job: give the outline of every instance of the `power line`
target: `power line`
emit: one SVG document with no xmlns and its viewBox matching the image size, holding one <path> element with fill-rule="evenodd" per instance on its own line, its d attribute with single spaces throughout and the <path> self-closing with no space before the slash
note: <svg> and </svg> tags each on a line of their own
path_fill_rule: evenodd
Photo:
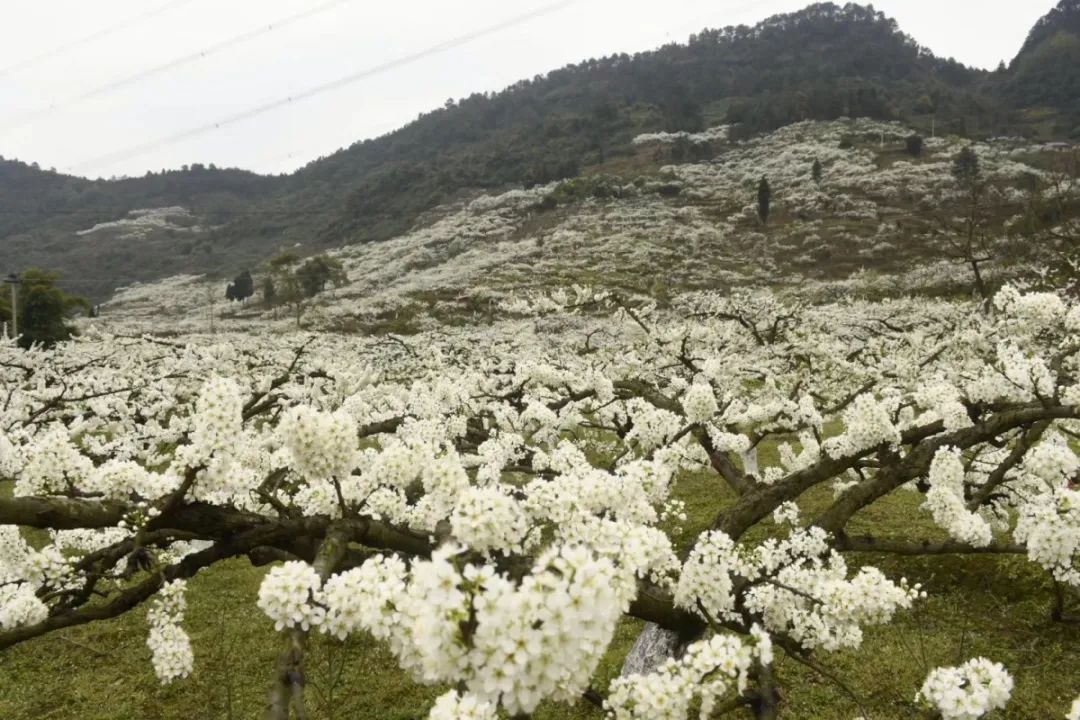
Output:
<svg viewBox="0 0 1080 720">
<path fill-rule="evenodd" d="M 77 163 L 65 169 L 69 170 L 82 169 L 104 166 L 145 154 L 153 150 L 249 119 L 286 106 L 417 61 L 432 55 L 463 45 L 480 38 L 552 13 L 577 3 L 580 0 L 564 0 L 517 16 L 493 25 L 451 39 L 422 50 L 337 79 L 221 119 L 217 121 L 178 132 L 152 141 Z"/>
<path fill-rule="evenodd" d="M 217 53 L 261 36 L 265 34 L 288 26 L 351 0 L 330 0 L 322 4 L 268 24 L 253 29 L 204 48 L 168 61 L 126 77 L 105 84 L 37 110 L 33 110 L 18 116 L 4 126 L 8 129 L 19 127 L 46 114 L 142 81 L 148 78 L 206 58 Z"/>
<path fill-rule="evenodd" d="M 108 36 L 128 27 L 150 19 L 173 9 L 189 4 L 195 0 L 174 0 L 154 9 L 95 32 L 66 44 L 59 46 L 0 69 L 0 77 L 24 69 L 92 42 Z"/>
</svg>

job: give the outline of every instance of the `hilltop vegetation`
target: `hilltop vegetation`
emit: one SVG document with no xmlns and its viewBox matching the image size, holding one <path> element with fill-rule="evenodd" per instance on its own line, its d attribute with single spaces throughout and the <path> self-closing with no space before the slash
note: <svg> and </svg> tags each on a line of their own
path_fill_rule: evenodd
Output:
<svg viewBox="0 0 1080 720">
<path fill-rule="evenodd" d="M 1080 112 L 1080 3 L 1075 0 L 1064 0 L 1034 26 L 1020 52 L 1011 65 L 1009 76 L 1005 84 L 1005 93 L 1009 101 L 1022 108 L 1051 107 L 1058 109 L 1075 120 Z"/>
<path fill-rule="evenodd" d="M 844 116 L 904 121 L 928 134 L 930 124 L 965 136 L 1024 135 L 1037 139 L 1066 139 L 1080 126 L 1076 87 L 1077 0 L 1065 0 L 1035 28 L 1022 52 L 1004 72 L 988 73 L 934 56 L 882 14 L 862 6 L 823 4 L 747 26 L 700 31 L 683 44 L 673 43 L 653 51 L 591 59 L 516 84 L 496 94 L 476 94 L 450 103 L 387 135 L 357 143 L 286 176 L 264 177 L 238 170 L 198 166 L 115 181 L 90 181 L 41 170 L 16 161 L 0 161 L 0 267 L 39 266 L 59 269 L 82 292 L 100 300 L 118 286 L 183 273 L 211 271 L 227 277 L 286 248 L 308 253 L 342 245 L 385 240 L 411 230 L 433 208 L 488 193 L 604 172 L 636 160 L 630 140 L 643 133 L 696 131 L 731 123 L 738 138 L 806 119 L 828 120 Z M 136 234 L 124 222 L 132 211 L 181 208 L 157 225 L 143 223 Z M 86 235 L 74 233 L 118 221 Z"/>
</svg>

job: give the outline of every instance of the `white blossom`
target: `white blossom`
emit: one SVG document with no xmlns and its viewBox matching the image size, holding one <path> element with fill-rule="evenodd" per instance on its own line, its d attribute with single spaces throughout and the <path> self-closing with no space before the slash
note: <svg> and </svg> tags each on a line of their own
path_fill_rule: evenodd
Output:
<svg viewBox="0 0 1080 720">
<path fill-rule="evenodd" d="M 1010 698 L 1013 687 L 1013 678 L 1002 665 L 980 657 L 968 661 L 957 667 L 939 667 L 930 672 L 916 697 L 916 702 L 921 701 L 941 714 L 942 720 L 977 720 L 990 711 L 1004 708 Z"/>
</svg>

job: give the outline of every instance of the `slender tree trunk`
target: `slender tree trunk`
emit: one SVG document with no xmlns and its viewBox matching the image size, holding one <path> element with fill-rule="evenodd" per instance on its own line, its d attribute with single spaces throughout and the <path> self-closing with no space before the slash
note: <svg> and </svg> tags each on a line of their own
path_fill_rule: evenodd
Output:
<svg viewBox="0 0 1080 720">
<path fill-rule="evenodd" d="M 979 198 L 976 191 L 972 189 L 971 207 L 968 222 L 968 232 L 966 248 L 969 262 L 973 271 L 976 289 L 986 307 L 990 301 L 990 297 L 979 267 L 975 245 L 977 229 Z"/>
<path fill-rule="evenodd" d="M 306 648 L 308 632 L 293 627 L 287 634 L 284 648 L 278 658 L 267 704 L 265 720 L 289 720 L 291 710 L 295 711 L 295 720 L 307 720 L 305 697 L 304 653 Z M 328 529 L 312 566 L 323 582 L 331 575 L 347 552 L 349 537 L 343 528 L 332 526 Z"/>
<path fill-rule="evenodd" d="M 677 632 L 663 628 L 657 624 L 649 622 L 644 627 L 624 661 L 620 675 L 624 676 L 635 674 L 647 674 L 652 672 L 668 659 L 676 656 L 680 645 L 679 636 Z"/>
<path fill-rule="evenodd" d="M 770 665 L 761 665 L 758 674 L 758 696 L 753 706 L 755 720 L 776 720 L 779 716 L 780 694 Z"/>
<path fill-rule="evenodd" d="M 991 299 L 980 270 L 978 261 L 973 256 L 970 262 L 974 276 L 976 289 L 984 303 L 989 303 Z"/>
<path fill-rule="evenodd" d="M 287 632 L 284 648 L 277 661 L 274 679 L 269 696 L 266 716 L 267 720 L 288 720 L 290 716 L 290 709 L 295 707 L 297 720 L 306 718 L 303 695 L 306 680 L 303 661 L 307 640 L 307 633 L 297 629 Z"/>
<path fill-rule="evenodd" d="M 739 454 L 742 461 L 745 474 L 757 476 L 759 471 L 758 452 L 757 445 L 744 452 Z"/>
</svg>

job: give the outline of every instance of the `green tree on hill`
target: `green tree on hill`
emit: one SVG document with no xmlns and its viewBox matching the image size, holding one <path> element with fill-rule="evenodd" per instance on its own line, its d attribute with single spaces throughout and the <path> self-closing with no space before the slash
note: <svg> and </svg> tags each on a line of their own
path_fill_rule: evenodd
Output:
<svg viewBox="0 0 1080 720">
<path fill-rule="evenodd" d="M 341 262 L 326 255 L 319 255 L 308 260 L 296 271 L 296 275 L 304 292 L 307 297 L 312 297 L 325 290 L 327 282 L 339 286 L 345 282 L 346 278 Z"/>
<path fill-rule="evenodd" d="M 978 158 L 972 147 L 968 146 L 959 151 L 953 160 L 952 174 L 960 188 L 968 192 L 973 192 L 979 187 L 981 180 L 981 170 Z"/>
<path fill-rule="evenodd" d="M 261 289 L 264 302 L 268 304 L 273 304 L 277 298 L 277 290 L 273 278 L 268 275 L 264 278 Z"/>
<path fill-rule="evenodd" d="M 72 329 L 66 322 L 78 309 L 89 312 L 90 304 L 86 299 L 68 294 L 56 285 L 61 275 L 57 273 L 32 268 L 21 273 L 18 291 L 18 329 L 20 346 L 27 348 L 35 344 L 48 346 L 71 337 Z M 6 319 L 10 322 L 10 304 L 7 304 Z"/>
<path fill-rule="evenodd" d="M 307 300 L 324 291 L 328 283 L 338 287 L 348 280 L 340 261 L 327 255 L 320 255 L 309 258 L 301 264 L 299 256 L 287 251 L 268 262 L 268 274 L 263 283 L 263 295 L 266 302 L 272 305 L 284 304 L 289 306 L 295 316 L 298 328 Z"/>
<path fill-rule="evenodd" d="M 972 271 L 975 290 L 988 307 L 991 293 L 981 272 L 980 265 L 993 259 L 992 247 L 987 226 L 988 219 L 983 200 L 985 186 L 978 158 L 971 145 L 961 149 L 953 159 L 952 174 L 962 194 L 964 214 L 958 223 L 950 219 L 941 219 L 957 259 L 969 265 Z"/>
</svg>

